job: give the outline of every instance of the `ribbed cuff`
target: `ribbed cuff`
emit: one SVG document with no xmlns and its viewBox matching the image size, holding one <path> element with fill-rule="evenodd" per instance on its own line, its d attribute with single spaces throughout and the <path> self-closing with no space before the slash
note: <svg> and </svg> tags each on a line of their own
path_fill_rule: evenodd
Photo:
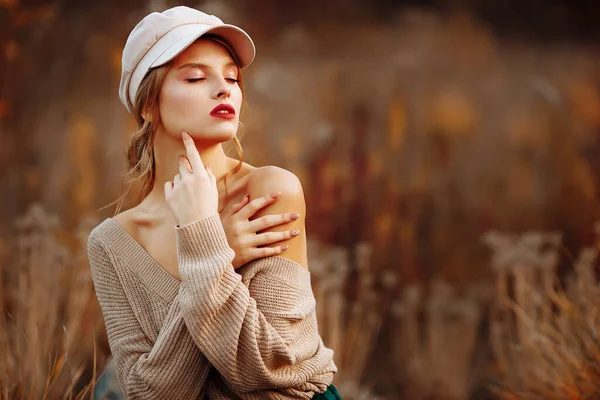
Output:
<svg viewBox="0 0 600 400">
<path fill-rule="evenodd" d="M 234 251 L 230 248 L 218 213 L 215 213 L 190 223 L 175 228 L 177 244 L 178 255 L 180 262 L 180 268 L 182 263 L 186 264 L 191 261 L 198 263 L 219 266 L 231 263 L 235 255 Z"/>
</svg>

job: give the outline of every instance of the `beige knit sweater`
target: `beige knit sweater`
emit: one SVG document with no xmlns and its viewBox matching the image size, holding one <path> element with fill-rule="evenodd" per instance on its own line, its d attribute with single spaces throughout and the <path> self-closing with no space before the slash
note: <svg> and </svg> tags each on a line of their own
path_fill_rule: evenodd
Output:
<svg viewBox="0 0 600 400">
<path fill-rule="evenodd" d="M 235 252 L 229 247 L 218 213 L 180 227 L 175 227 L 180 281 L 163 269 L 115 219 L 107 218 L 92 231 L 88 240 L 88 254 L 96 292 L 103 314 L 111 350 L 122 389 L 129 399 L 258 399 L 310 399 L 316 392 L 323 393 L 332 381 L 337 368 L 333 360 L 333 351 L 325 346 L 318 333 L 314 297 L 310 282 L 310 272 L 295 262 L 276 256 L 256 260 L 236 270 L 231 265 Z"/>
</svg>

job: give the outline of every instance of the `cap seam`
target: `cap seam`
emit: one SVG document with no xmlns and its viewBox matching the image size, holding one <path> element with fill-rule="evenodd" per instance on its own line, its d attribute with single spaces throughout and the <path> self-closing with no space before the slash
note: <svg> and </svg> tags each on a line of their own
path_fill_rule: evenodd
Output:
<svg viewBox="0 0 600 400">
<path fill-rule="evenodd" d="M 152 64 L 158 59 L 165 53 L 175 45 L 183 40 L 187 39 L 191 36 L 193 36 L 195 35 L 190 35 L 190 36 L 186 36 L 180 39 L 176 42 L 174 43 L 157 56 L 153 62 L 152 60 Z M 204 33 L 199 36 L 206 34 Z M 153 66 L 152 68 L 154 68 Z"/>
</svg>

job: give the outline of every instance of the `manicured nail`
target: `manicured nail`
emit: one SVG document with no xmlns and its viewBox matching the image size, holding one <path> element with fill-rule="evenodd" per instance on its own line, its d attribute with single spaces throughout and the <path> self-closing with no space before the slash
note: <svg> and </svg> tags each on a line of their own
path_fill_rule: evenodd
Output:
<svg viewBox="0 0 600 400">
<path fill-rule="evenodd" d="M 296 220 L 298 219 L 300 215 L 297 213 L 294 213 L 290 214 L 290 219 L 292 220 Z"/>
<path fill-rule="evenodd" d="M 297 236 L 300 232 L 297 230 L 293 230 L 292 232 L 291 230 L 291 235 L 293 236 Z"/>
<path fill-rule="evenodd" d="M 289 247 L 289 245 L 285 245 L 281 247 L 282 252 L 283 251 L 288 249 Z"/>
<path fill-rule="evenodd" d="M 280 196 L 281 192 L 277 191 L 278 192 L 272 192 L 270 195 L 272 199 L 275 199 Z"/>
</svg>

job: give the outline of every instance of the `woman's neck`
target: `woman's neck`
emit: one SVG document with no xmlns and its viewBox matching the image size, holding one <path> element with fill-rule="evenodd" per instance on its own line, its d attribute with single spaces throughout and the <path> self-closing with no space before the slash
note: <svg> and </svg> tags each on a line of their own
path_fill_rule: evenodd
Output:
<svg viewBox="0 0 600 400">
<path fill-rule="evenodd" d="M 172 181 L 177 173 L 179 173 L 179 163 L 176 156 L 180 155 L 187 156 L 185 148 L 182 140 L 169 135 L 157 133 L 154 140 L 155 179 L 153 188 L 143 202 L 150 207 L 153 211 L 168 210 L 164 194 L 164 184 L 168 181 Z M 213 172 L 217 179 L 217 185 L 220 192 L 225 189 L 222 178 L 229 173 L 232 168 L 230 159 L 226 156 L 222 147 L 221 143 L 215 143 L 204 145 L 200 142 L 196 141 L 196 146 L 201 157 L 202 161 L 205 166 L 210 164 Z"/>
</svg>

